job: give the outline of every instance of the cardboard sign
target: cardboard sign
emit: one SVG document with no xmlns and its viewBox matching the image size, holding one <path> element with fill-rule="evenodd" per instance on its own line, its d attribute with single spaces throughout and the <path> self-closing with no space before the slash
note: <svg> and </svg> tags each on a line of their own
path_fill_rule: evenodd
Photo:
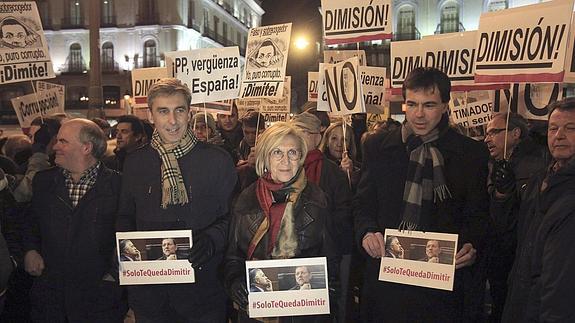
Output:
<svg viewBox="0 0 575 323">
<path fill-rule="evenodd" d="M 0 2 L 0 84 L 5 84 L 30 80 L 47 79 L 55 77 L 46 39 L 44 35 L 40 18 L 37 8 L 36 2 Z"/>
<path fill-rule="evenodd" d="M 63 104 L 65 104 L 65 86 L 60 84 L 53 83 L 42 81 L 37 81 L 36 84 L 36 90 L 37 92 L 41 92 L 52 89 L 57 89 L 59 94 L 59 101 Z"/>
<path fill-rule="evenodd" d="M 192 245 L 192 230 L 175 230 L 173 231 L 154 231 L 120 232 L 116 233 L 120 285 L 170 284 L 195 282 L 194 271 L 188 259 L 189 250 Z"/>
<path fill-rule="evenodd" d="M 455 267 L 455 256 L 457 249 L 458 235 L 441 233 L 414 231 L 400 231 L 386 228 L 384 240 L 386 244 L 385 256 L 381 258 L 379 280 L 417 286 L 453 291 Z M 430 250 L 426 248 L 429 244 Z"/>
<path fill-rule="evenodd" d="M 367 62 L 366 57 L 365 50 L 324 50 L 324 63 L 333 64 L 346 60 L 352 57 L 358 57 L 360 66 L 367 66 Z"/>
<path fill-rule="evenodd" d="M 153 68 L 134 69 L 132 72 L 132 92 L 134 97 L 134 101 L 133 108 L 144 108 L 148 107 L 147 98 L 149 88 L 160 79 L 168 77 L 168 70 L 164 67 L 151 67 Z"/>
<path fill-rule="evenodd" d="M 327 95 L 328 104 L 333 115 L 345 115 L 365 112 L 365 108 L 359 71 L 358 57 L 354 57 L 337 64 L 324 64 L 325 84 Z"/>
<path fill-rule="evenodd" d="M 493 112 L 494 103 L 489 91 L 472 91 L 467 93 L 461 92 L 455 92 L 451 93 L 451 100 L 449 104 L 452 119 L 455 123 L 460 124 L 467 128 L 479 126 L 486 124 L 491 120 Z"/>
<path fill-rule="evenodd" d="M 570 22 L 573 9 L 573 0 L 556 0 L 538 4 L 485 13 L 480 17 L 475 60 L 475 82 L 479 83 L 500 82 L 562 82 L 564 77 L 565 57 L 568 39 Z"/>
<path fill-rule="evenodd" d="M 43 116 L 47 116 L 56 113 L 64 113 L 64 102 L 61 101 L 61 96 L 58 88 L 55 88 L 41 92 L 34 93 L 11 99 L 12 104 L 16 113 L 21 128 L 26 128 L 30 127 L 31 123 L 36 117 Z"/>
<path fill-rule="evenodd" d="M 359 42 L 392 38 L 392 18 L 393 14 L 391 11 L 392 5 L 390 0 L 373 0 L 369 1 L 353 0 L 322 0 L 322 17 L 325 42 L 328 45 L 347 43 Z"/>
<path fill-rule="evenodd" d="M 192 94 L 191 104 L 217 101 L 237 98 L 239 94 L 240 78 L 240 60 L 238 46 L 234 47 L 198 49 L 189 51 L 166 52 L 166 64 L 169 76 L 179 79 L 188 86 Z"/>
<path fill-rule="evenodd" d="M 286 122 L 289 121 L 290 108 L 291 98 L 291 76 L 287 76 L 284 85 L 283 95 L 281 99 L 265 98 L 261 99 L 260 104 L 260 108 L 259 112 L 264 116 L 265 123 L 266 122 L 272 123 L 280 121 Z"/>
<path fill-rule="evenodd" d="M 313 102 L 317 102 L 318 96 L 318 79 L 319 73 L 317 72 L 308 72 L 308 97 L 307 101 Z"/>
<path fill-rule="evenodd" d="M 291 33 L 291 23 L 259 27 L 250 29 L 248 37 L 246 55 L 247 61 L 244 70 L 244 76 L 242 82 L 240 94 L 241 98 L 257 98 L 270 97 L 281 98 L 283 94 L 283 81 L 284 83 Z"/>
<path fill-rule="evenodd" d="M 561 84 L 557 83 L 553 84 L 520 84 L 514 83 L 510 89 L 495 91 L 494 96 L 494 112 L 505 112 L 509 107 L 513 113 L 514 111 L 527 119 L 534 120 L 547 120 L 547 113 L 548 115 L 547 105 L 561 99 L 563 95 L 563 90 Z"/>
<path fill-rule="evenodd" d="M 424 37 L 422 40 L 394 42 L 391 43 L 391 57 L 392 61 L 391 80 L 392 87 L 397 88 L 401 88 L 405 79 L 414 68 L 421 67 L 434 67 L 443 71 L 449 76 L 453 89 L 458 91 L 458 86 L 470 86 L 471 89 L 474 84 L 474 65 L 476 39 L 477 31 L 470 31 L 468 32 L 454 33 L 429 37 Z"/>
<path fill-rule="evenodd" d="M 233 102 L 230 98 L 229 100 L 225 100 L 213 102 L 203 103 L 192 104 L 191 108 L 196 111 L 201 112 L 206 111 L 206 112 L 222 114 L 227 115 L 231 115 L 231 111 Z"/>
<path fill-rule="evenodd" d="M 249 303 L 248 312 L 250 318 L 330 314 L 329 301 L 327 262 L 326 257 L 306 258 L 274 260 L 246 261 L 246 284 L 249 290 L 248 299 Z"/>
<path fill-rule="evenodd" d="M 365 108 L 368 113 L 384 113 L 384 109 L 386 104 L 385 97 L 386 87 L 385 89 L 386 72 L 386 68 L 378 67 L 359 66 L 360 77 Z"/>
</svg>

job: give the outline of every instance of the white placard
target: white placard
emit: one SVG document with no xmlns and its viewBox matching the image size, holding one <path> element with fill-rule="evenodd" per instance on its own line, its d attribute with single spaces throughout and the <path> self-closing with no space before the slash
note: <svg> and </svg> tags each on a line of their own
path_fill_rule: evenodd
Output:
<svg viewBox="0 0 575 323">
<path fill-rule="evenodd" d="M 64 102 L 61 101 L 61 96 L 58 88 L 55 88 L 34 94 L 34 93 L 11 99 L 12 104 L 16 113 L 21 128 L 26 128 L 30 127 L 31 123 L 36 117 L 43 116 L 47 116 L 56 113 L 64 113 Z"/>
<path fill-rule="evenodd" d="M 358 57 L 353 57 L 337 64 L 324 64 L 325 82 L 325 87 L 327 94 L 327 98 L 330 108 L 332 115 L 347 115 L 357 113 L 362 113 L 366 112 L 363 98 L 361 82 L 359 72 Z"/>
<path fill-rule="evenodd" d="M 355 0 L 321 0 L 323 28 L 325 41 L 327 45 L 346 43 L 360 42 L 392 38 L 392 18 L 393 14 L 391 11 L 392 5 L 390 0 L 373 0 L 369 1 Z"/>
<path fill-rule="evenodd" d="M 259 27 L 250 29 L 248 37 L 246 55 L 247 61 L 244 70 L 244 76 L 242 81 L 240 94 L 241 98 L 255 98 L 272 97 L 281 98 L 283 93 L 283 84 L 285 77 L 291 34 L 292 23 L 290 23 L 276 25 Z"/>
<path fill-rule="evenodd" d="M 565 73 L 563 82 L 568 83 L 575 83 L 575 60 L 573 59 L 575 55 L 575 13 L 573 13 L 572 19 L 572 23 L 570 27 L 570 31 L 568 40 L 567 44 L 565 64 Z"/>
<path fill-rule="evenodd" d="M 313 102 L 317 102 L 318 98 L 318 72 L 308 72 L 308 101 Z"/>
<path fill-rule="evenodd" d="M 384 239 L 386 243 L 386 254 L 381 260 L 379 280 L 417 286 L 453 291 L 455 267 L 455 256 L 457 249 L 458 235 L 454 234 L 414 231 L 409 232 L 392 229 L 386 229 Z M 429 254 L 426 249 L 428 244 L 432 245 Z"/>
<path fill-rule="evenodd" d="M 116 232 L 117 254 L 119 265 L 119 273 L 120 285 L 170 284 L 185 283 L 195 283 L 194 271 L 187 257 L 192 244 L 192 230 L 174 230 L 172 231 L 152 231 Z M 161 246 L 166 240 L 166 247 Z M 175 243 L 175 251 L 173 246 Z"/>
<path fill-rule="evenodd" d="M 366 57 L 365 50 L 324 50 L 324 63 L 333 64 L 341 62 L 348 59 L 352 57 L 358 57 L 360 66 L 367 66 L 367 62 Z"/>
<path fill-rule="evenodd" d="M 166 64 L 169 76 L 179 79 L 190 88 L 192 96 L 191 104 L 217 101 L 237 98 L 239 93 L 240 79 L 240 61 L 239 50 L 237 46 L 234 47 L 216 48 L 199 49 L 188 51 L 166 52 Z"/>
<path fill-rule="evenodd" d="M 233 102 L 230 98 L 229 100 L 225 100 L 212 102 L 192 104 L 192 110 L 200 112 L 206 111 L 211 113 L 215 113 L 227 115 L 231 115 L 231 111 Z"/>
<path fill-rule="evenodd" d="M 248 299 L 249 303 L 248 312 L 250 318 L 311 315 L 330 314 L 329 301 L 327 262 L 325 256 L 315 258 L 304 258 L 277 260 L 246 261 L 246 284 L 249 290 Z"/>
<path fill-rule="evenodd" d="M 325 79 L 325 69 L 330 68 L 334 65 L 332 64 L 319 63 L 318 81 L 317 83 L 318 89 L 317 110 L 320 111 L 329 112 L 331 111 L 327 95 Z"/>
<path fill-rule="evenodd" d="M 386 68 L 378 67 L 359 66 L 360 77 L 365 108 L 368 113 L 378 113 L 383 114 L 386 105 L 385 96 L 386 88 L 385 90 Z"/>
<path fill-rule="evenodd" d="M 559 83 L 550 84 L 545 83 L 535 84 L 528 83 L 522 84 L 514 83 L 509 90 L 503 90 L 495 91 L 494 98 L 494 112 L 505 112 L 508 108 L 517 113 L 530 120 L 542 120 L 546 121 L 548 112 L 547 105 L 561 99 L 563 94 L 563 86 Z"/>
<path fill-rule="evenodd" d="M 36 3 L 31 1 L 29 2 L 0 2 L 0 84 L 5 84 L 30 80 L 48 79 L 55 77 L 46 39 L 43 32 L 42 25 Z"/>
<path fill-rule="evenodd" d="M 59 96 L 59 101 L 63 104 L 65 104 L 65 86 L 60 84 L 53 83 L 42 81 L 37 81 L 36 84 L 36 90 L 37 92 L 41 92 L 55 88 L 58 90 Z"/>
<path fill-rule="evenodd" d="M 463 92 L 452 92 L 449 104 L 452 119 L 455 123 L 460 124 L 467 128 L 479 126 L 486 124 L 491 120 L 494 106 L 493 99 L 490 95 L 490 91 L 471 91 L 466 94 Z"/>
<path fill-rule="evenodd" d="M 150 68 L 136 69 L 132 71 L 132 91 L 134 98 L 134 108 L 144 108 L 148 107 L 147 98 L 149 88 L 160 79 L 168 77 L 168 70 L 164 67 L 154 67 Z"/>
<path fill-rule="evenodd" d="M 259 112 L 264 116 L 264 121 L 272 123 L 280 121 L 285 122 L 289 121 L 290 108 L 291 98 L 291 76 L 287 76 L 284 85 L 283 95 L 281 99 L 266 98 L 262 98 L 260 102 L 260 108 Z"/>
<path fill-rule="evenodd" d="M 526 82 L 562 82 L 564 76 L 565 58 L 573 6 L 573 0 L 555 0 L 542 3 L 497 11 L 493 12 L 483 13 L 480 18 L 477 38 L 475 72 L 475 82 L 480 83 L 497 82 L 501 83 Z"/>
</svg>

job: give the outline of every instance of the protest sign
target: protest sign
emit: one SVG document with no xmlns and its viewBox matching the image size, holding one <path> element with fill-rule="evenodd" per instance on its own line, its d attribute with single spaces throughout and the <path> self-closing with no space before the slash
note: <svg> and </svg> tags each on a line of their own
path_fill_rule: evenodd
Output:
<svg viewBox="0 0 575 323">
<path fill-rule="evenodd" d="M 434 67 L 446 73 L 450 79 L 452 86 L 452 90 L 457 91 L 471 90 L 474 86 L 474 64 L 477 31 L 469 31 L 467 32 L 455 33 L 425 37 L 421 40 L 394 42 L 391 43 L 391 56 L 392 62 L 391 83 L 393 88 L 401 88 L 406 77 L 414 68 L 421 67 Z"/>
<path fill-rule="evenodd" d="M 134 108 L 145 108 L 148 106 L 147 99 L 148 91 L 151 86 L 155 83 L 162 78 L 168 77 L 168 73 L 166 67 L 151 67 L 153 68 L 134 69 L 132 72 L 132 91 L 134 98 Z"/>
<path fill-rule="evenodd" d="M 561 99 L 563 95 L 563 90 L 561 84 L 557 83 L 553 84 L 532 84 L 528 83 L 524 84 L 514 83 L 510 89 L 495 91 L 494 98 L 494 112 L 506 112 L 508 108 L 528 119 L 533 120 L 547 120 L 547 116 L 548 112 L 547 105 Z"/>
<path fill-rule="evenodd" d="M 61 101 L 61 96 L 58 88 L 54 88 L 42 92 L 34 93 L 11 99 L 12 104 L 16 113 L 21 128 L 26 128 L 30 127 L 32 121 L 37 117 L 50 115 L 56 113 L 64 113 L 64 102 Z"/>
<path fill-rule="evenodd" d="M 248 301 L 249 301 L 248 312 L 250 318 L 329 314 L 329 300 L 327 262 L 325 256 L 315 258 L 307 258 L 272 260 L 246 261 L 246 284 L 249 288 Z"/>
<path fill-rule="evenodd" d="M 330 106 L 328 100 L 325 79 L 325 68 L 334 66 L 332 64 L 319 63 L 319 67 L 317 89 L 318 96 L 317 97 L 317 110 L 320 111 L 331 112 Z"/>
<path fill-rule="evenodd" d="M 572 19 L 572 23 L 570 29 L 567 45 L 566 53 L 565 66 L 565 73 L 563 82 L 568 83 L 575 83 L 575 60 L 573 59 L 575 55 L 575 25 L 574 21 L 575 17 L 575 13 L 573 13 Z"/>
<path fill-rule="evenodd" d="M 264 121 L 272 123 L 280 121 L 286 122 L 289 121 L 290 108 L 291 98 L 291 76 L 287 76 L 284 85 L 283 95 L 281 99 L 266 98 L 262 98 L 260 104 L 259 112 L 264 116 Z"/>
<path fill-rule="evenodd" d="M 308 101 L 315 102 L 317 102 L 318 94 L 318 72 L 308 72 Z"/>
<path fill-rule="evenodd" d="M 166 64 L 169 75 L 178 79 L 188 86 L 192 95 L 191 104 L 217 101 L 237 98 L 239 93 L 240 77 L 240 63 L 238 46 L 234 47 L 198 49 L 189 51 L 166 52 Z"/>
<path fill-rule="evenodd" d="M 37 7 L 35 2 L 6 2 L 0 3 L 0 84 L 5 84 L 30 80 L 47 79 L 55 77 L 46 39 L 43 30 Z"/>
<path fill-rule="evenodd" d="M 375 127 L 378 122 L 383 122 L 387 121 L 388 118 L 390 118 L 390 110 L 389 106 L 385 106 L 383 112 L 384 113 L 367 113 L 367 116 L 366 123 L 368 131 L 373 131 Z"/>
<path fill-rule="evenodd" d="M 453 291 L 455 264 L 455 254 L 457 250 L 458 235 L 442 233 L 386 229 L 384 239 L 386 243 L 385 250 L 385 256 L 381 258 L 379 280 L 417 286 Z"/>
<path fill-rule="evenodd" d="M 324 64 L 325 83 L 325 87 L 327 94 L 327 100 L 330 108 L 330 112 L 334 115 L 346 115 L 356 113 L 365 113 L 365 106 L 363 98 L 361 82 L 359 72 L 358 57 L 353 57 L 338 64 Z M 318 100 L 318 111 L 319 109 L 319 102 Z"/>
<path fill-rule="evenodd" d="M 346 60 L 352 57 L 358 57 L 360 66 L 367 66 L 366 54 L 364 50 L 324 50 L 324 63 L 333 64 Z"/>
<path fill-rule="evenodd" d="M 353 0 L 321 0 L 323 28 L 325 41 L 327 45 L 346 43 L 360 42 L 392 38 L 392 19 L 393 13 L 390 12 L 392 7 L 390 0 L 373 0 L 369 1 Z"/>
<path fill-rule="evenodd" d="M 490 91 L 472 91 L 468 92 L 451 92 L 451 100 L 449 104 L 452 119 L 455 123 L 460 124 L 467 128 L 471 127 L 480 126 L 486 124 L 491 120 L 493 111 L 493 99 L 490 95 Z"/>
<path fill-rule="evenodd" d="M 216 113 L 220 114 L 231 115 L 231 111 L 233 102 L 232 98 L 227 100 L 218 101 L 214 102 L 200 103 L 192 104 L 192 108 L 196 111 L 206 111 L 212 113 Z"/>
<path fill-rule="evenodd" d="M 281 98 L 283 93 L 283 81 L 284 83 L 291 33 L 291 23 L 260 27 L 250 29 L 248 37 L 246 55 L 247 62 L 244 68 L 244 75 L 241 86 L 241 98 L 253 98 L 272 97 Z"/>
<path fill-rule="evenodd" d="M 573 0 L 556 0 L 537 4 L 485 13 L 480 16 L 475 59 L 475 82 L 479 83 L 500 82 L 562 82 L 564 77 L 565 57 L 570 24 L 573 7 Z"/>
<path fill-rule="evenodd" d="M 238 118 L 241 119 L 248 111 L 252 110 L 256 111 L 260 111 L 260 107 L 262 99 L 256 98 L 254 99 L 237 99 L 235 100 L 238 111 Z"/>
<path fill-rule="evenodd" d="M 150 231 L 116 232 L 117 251 L 120 285 L 170 284 L 183 283 L 195 283 L 194 271 L 188 260 L 187 254 L 192 245 L 192 230 L 175 230 L 173 231 Z"/>
<path fill-rule="evenodd" d="M 41 92 L 55 88 L 58 90 L 59 96 L 59 102 L 61 102 L 64 106 L 65 102 L 65 86 L 60 84 L 53 83 L 42 81 L 37 81 L 36 84 L 36 90 L 37 92 Z"/>
<path fill-rule="evenodd" d="M 384 113 L 384 109 L 385 103 L 384 99 L 385 91 L 386 68 L 377 67 L 359 66 L 360 77 L 365 108 L 368 113 Z"/>
</svg>

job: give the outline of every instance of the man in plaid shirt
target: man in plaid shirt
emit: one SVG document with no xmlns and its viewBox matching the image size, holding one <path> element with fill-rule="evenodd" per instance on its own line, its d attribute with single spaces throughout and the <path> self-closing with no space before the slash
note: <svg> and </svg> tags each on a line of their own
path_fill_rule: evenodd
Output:
<svg viewBox="0 0 575 323">
<path fill-rule="evenodd" d="M 34 321 L 59 322 L 121 322 L 123 315 L 120 303 L 120 289 L 114 277 L 115 225 L 120 186 L 120 175 L 104 166 L 100 161 L 106 150 L 106 139 L 102 131 L 94 122 L 84 119 L 75 119 L 63 123 L 59 131 L 54 149 L 56 154 L 55 162 L 57 166 L 37 173 L 33 181 L 33 194 L 30 212 L 26 225 L 23 241 L 25 253 L 25 271 L 36 277 L 31 291 L 32 311 L 31 315 Z"/>
</svg>

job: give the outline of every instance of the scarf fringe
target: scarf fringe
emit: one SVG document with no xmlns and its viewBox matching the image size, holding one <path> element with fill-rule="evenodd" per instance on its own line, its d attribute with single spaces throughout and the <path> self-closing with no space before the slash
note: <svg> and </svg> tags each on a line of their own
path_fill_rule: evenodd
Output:
<svg viewBox="0 0 575 323">
<path fill-rule="evenodd" d="M 452 195 L 447 185 L 443 184 L 434 188 L 434 203 L 439 202 L 437 201 L 442 202 L 448 198 L 452 198 Z"/>
<path fill-rule="evenodd" d="M 403 220 L 400 224 L 398 229 L 400 230 L 398 231 L 407 231 L 409 234 L 412 230 L 413 231 L 417 230 L 418 225 L 416 223 L 405 220 Z"/>
</svg>

